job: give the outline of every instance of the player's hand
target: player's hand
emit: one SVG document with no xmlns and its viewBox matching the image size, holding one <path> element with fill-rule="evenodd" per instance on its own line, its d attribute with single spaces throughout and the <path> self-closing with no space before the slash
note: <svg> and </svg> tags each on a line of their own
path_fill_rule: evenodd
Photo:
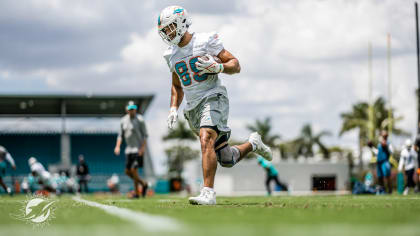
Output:
<svg viewBox="0 0 420 236">
<path fill-rule="evenodd" d="M 120 155 L 120 148 L 119 147 L 115 147 L 114 152 L 115 155 L 118 156 Z"/>
<path fill-rule="evenodd" d="M 12 167 L 13 170 L 16 170 L 16 166 L 14 164 Z"/>
<path fill-rule="evenodd" d="M 139 149 L 138 154 L 139 156 L 143 156 L 144 152 L 144 149 Z"/>
<path fill-rule="evenodd" d="M 198 57 L 198 62 L 196 62 L 196 68 L 201 71 L 198 73 L 200 76 L 206 73 L 219 73 L 223 72 L 224 69 L 223 64 L 216 62 L 212 55 L 207 54 L 204 56 L 208 58 L 207 59 L 206 61 L 203 57 Z"/>
<path fill-rule="evenodd" d="M 172 129 L 177 121 L 178 118 L 177 109 L 176 107 L 171 107 L 169 115 L 167 119 L 168 128 L 171 129 Z"/>
</svg>

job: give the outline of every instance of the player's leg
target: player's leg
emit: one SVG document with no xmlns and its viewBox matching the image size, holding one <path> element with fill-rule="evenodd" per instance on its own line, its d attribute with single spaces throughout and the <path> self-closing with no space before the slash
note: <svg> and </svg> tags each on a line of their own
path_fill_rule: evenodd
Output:
<svg viewBox="0 0 420 236">
<path fill-rule="evenodd" d="M 0 184 L 3 188 L 5 192 L 8 192 L 8 189 L 1 176 L 0 177 Z"/>
<path fill-rule="evenodd" d="M 271 176 L 269 176 L 268 173 L 266 179 L 265 184 L 268 196 L 269 195 L 271 195 L 271 187 L 270 189 Z"/>
<path fill-rule="evenodd" d="M 146 182 L 140 178 L 139 174 L 138 173 L 138 168 L 132 168 L 131 170 L 133 178 L 134 181 L 136 186 L 137 186 L 136 191 L 136 193 L 139 193 L 140 192 L 138 188 L 138 185 L 142 185 L 144 187 L 146 184 Z"/>
<path fill-rule="evenodd" d="M 231 146 L 228 143 L 228 138 L 229 134 L 222 134 L 217 140 L 215 146 L 215 150 L 217 158 L 217 162 L 223 167 L 227 167 L 228 168 L 232 167 L 240 161 L 250 152 L 252 151 L 252 145 L 248 142 L 239 145 Z M 217 130 L 217 127 L 213 127 L 213 129 Z"/>
<path fill-rule="evenodd" d="M 130 171 L 132 178 L 134 186 L 134 197 L 139 197 L 139 193 L 140 193 L 139 189 L 139 185 L 140 183 L 139 178 L 137 178 L 136 174 L 137 170 L 136 168 L 132 168 L 128 171 Z"/>
<path fill-rule="evenodd" d="M 377 172 L 378 184 L 382 190 L 383 189 L 385 192 L 384 176 L 384 174 L 382 170 L 382 163 L 379 163 L 378 161 L 377 166 Z"/>
<path fill-rule="evenodd" d="M 216 194 L 213 189 L 214 185 L 214 180 L 217 168 L 217 160 L 215 151 L 214 147 L 217 136 L 217 132 L 213 129 L 209 128 L 200 128 L 200 139 L 202 155 L 202 166 L 204 185 L 201 191 L 199 196 L 195 197 L 190 197 L 188 201 L 192 204 L 207 205 L 211 205 L 216 204 Z"/>
<path fill-rule="evenodd" d="M 3 187 L 4 191 L 11 195 L 12 193 L 11 188 L 7 187 L 8 186 L 4 183 L 3 178 L 4 177 L 6 176 L 6 163 L 7 162 L 4 161 L 0 162 L 0 185 Z"/>
<path fill-rule="evenodd" d="M 414 169 L 411 169 L 406 171 L 407 181 L 407 187 L 409 188 L 413 188 L 414 190 L 415 184 L 413 179 L 414 177 Z"/>
<path fill-rule="evenodd" d="M 387 192 L 390 194 L 391 194 L 393 189 L 392 188 L 391 171 L 390 163 L 389 162 L 385 162 L 382 166 L 384 175 L 385 176 L 385 180 L 387 188 Z"/>
<path fill-rule="evenodd" d="M 217 160 L 216 153 L 214 147 L 217 136 L 217 132 L 215 130 L 208 128 L 200 128 L 200 140 L 202 156 L 202 166 L 204 183 L 204 187 L 213 188 L 214 186 L 214 180 L 217 168 Z"/>
<path fill-rule="evenodd" d="M 282 190 L 287 191 L 288 191 L 288 189 L 286 185 L 287 184 L 282 183 L 279 179 L 278 175 L 276 175 L 275 177 L 274 175 L 274 179 L 276 183 L 276 184 L 282 188 Z"/>
<path fill-rule="evenodd" d="M 133 179 L 131 168 L 132 168 L 134 160 L 133 158 L 133 154 L 126 154 L 125 172 L 126 175 L 132 179 Z"/>
</svg>

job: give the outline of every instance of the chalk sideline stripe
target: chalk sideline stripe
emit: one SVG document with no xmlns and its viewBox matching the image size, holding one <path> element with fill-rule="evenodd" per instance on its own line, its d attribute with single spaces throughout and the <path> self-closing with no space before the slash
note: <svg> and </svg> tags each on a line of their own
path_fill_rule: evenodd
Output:
<svg viewBox="0 0 420 236">
<path fill-rule="evenodd" d="M 152 215 L 131 210 L 125 208 L 121 208 L 114 206 L 106 205 L 91 201 L 86 200 L 81 198 L 75 195 L 72 199 L 78 202 L 83 203 L 89 206 L 99 208 L 112 215 L 117 216 L 125 220 L 131 221 L 141 228 L 147 231 L 173 231 L 180 230 L 180 223 L 171 218 L 162 216 Z"/>
</svg>

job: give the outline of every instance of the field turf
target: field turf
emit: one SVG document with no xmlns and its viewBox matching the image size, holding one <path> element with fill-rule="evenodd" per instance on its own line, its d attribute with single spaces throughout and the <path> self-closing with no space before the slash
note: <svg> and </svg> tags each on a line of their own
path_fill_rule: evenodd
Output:
<svg viewBox="0 0 420 236">
<path fill-rule="evenodd" d="M 51 218 L 49 225 L 42 227 L 35 227 L 13 216 L 19 213 L 28 197 L 22 195 L 11 197 L 2 194 L 0 198 L 0 235 L 29 235 L 33 236 L 42 235 L 67 235 L 71 236 L 92 235 L 106 236 L 111 235 L 180 235 L 184 236 L 193 235 L 214 235 L 244 236 L 251 235 L 265 236 L 274 235 L 307 235 L 316 236 L 375 235 L 388 236 L 420 235 L 420 195 L 401 196 L 397 195 L 387 196 L 300 196 L 254 197 L 218 197 L 218 206 L 195 206 L 188 204 L 187 198 L 168 195 L 159 195 L 144 199 L 130 200 L 122 196 L 98 195 L 82 195 L 83 199 L 103 204 L 110 205 L 152 215 L 166 216 L 174 219 L 182 225 L 179 230 L 172 232 L 163 231 L 164 225 L 156 225 L 156 232 L 150 232 L 146 231 L 136 224 L 108 213 L 101 209 L 76 202 L 71 196 L 56 197 L 53 206 L 54 218 Z"/>
</svg>

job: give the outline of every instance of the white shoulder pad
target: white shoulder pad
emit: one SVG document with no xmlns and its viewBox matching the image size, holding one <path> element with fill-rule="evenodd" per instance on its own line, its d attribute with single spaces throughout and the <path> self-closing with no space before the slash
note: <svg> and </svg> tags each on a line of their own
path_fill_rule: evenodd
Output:
<svg viewBox="0 0 420 236">
<path fill-rule="evenodd" d="M 171 72 L 175 71 L 174 70 L 172 67 L 171 62 L 170 63 L 171 58 L 174 53 L 174 48 L 173 46 L 169 46 L 168 49 L 165 50 L 163 56 L 164 57 Z"/>
<path fill-rule="evenodd" d="M 208 50 L 209 54 L 216 56 L 222 51 L 224 47 L 222 42 L 217 32 L 210 32 L 208 35 L 207 41 L 208 43 Z"/>
</svg>

